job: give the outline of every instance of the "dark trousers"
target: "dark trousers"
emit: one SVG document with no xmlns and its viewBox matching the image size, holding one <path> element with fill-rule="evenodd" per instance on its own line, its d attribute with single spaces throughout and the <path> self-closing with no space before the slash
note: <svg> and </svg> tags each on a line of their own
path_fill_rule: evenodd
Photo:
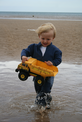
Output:
<svg viewBox="0 0 82 122">
<path fill-rule="evenodd" d="M 37 84 L 35 78 L 34 81 L 34 85 L 36 93 L 44 92 L 45 93 L 50 93 L 51 91 L 51 89 L 53 85 L 54 81 L 54 77 L 47 77 L 45 80 L 44 84 L 40 86 L 40 85 Z"/>
</svg>

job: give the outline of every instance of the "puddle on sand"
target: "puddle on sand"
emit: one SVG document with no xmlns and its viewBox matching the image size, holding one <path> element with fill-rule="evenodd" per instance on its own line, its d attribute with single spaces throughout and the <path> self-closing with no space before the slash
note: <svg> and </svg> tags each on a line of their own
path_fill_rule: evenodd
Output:
<svg viewBox="0 0 82 122">
<path fill-rule="evenodd" d="M 59 72 L 55 78 L 54 83 L 52 90 L 52 98 L 51 109 L 47 110 L 43 111 L 45 112 L 40 113 L 37 107 L 37 106 L 34 105 L 36 95 L 33 84 L 32 77 L 30 77 L 27 81 L 23 82 L 18 79 L 17 73 L 15 73 L 15 69 L 19 63 L 19 62 L 12 61 L 10 62 L 0 62 L 0 121 L 3 122 L 20 122 L 45 122 L 43 121 L 50 122 L 55 122 L 53 121 L 60 122 L 81 122 L 82 120 L 82 65 L 75 65 L 62 63 L 59 67 L 58 65 Z"/>
</svg>

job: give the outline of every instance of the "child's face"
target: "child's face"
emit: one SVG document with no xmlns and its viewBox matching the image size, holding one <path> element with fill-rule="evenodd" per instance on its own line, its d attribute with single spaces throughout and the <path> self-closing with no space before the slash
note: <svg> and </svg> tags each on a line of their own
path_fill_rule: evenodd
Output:
<svg viewBox="0 0 82 122">
<path fill-rule="evenodd" d="M 41 43 L 44 47 L 48 47 L 46 46 L 50 45 L 54 38 L 53 35 L 53 30 L 49 30 L 51 31 L 40 34 L 39 38 L 40 38 Z"/>
</svg>

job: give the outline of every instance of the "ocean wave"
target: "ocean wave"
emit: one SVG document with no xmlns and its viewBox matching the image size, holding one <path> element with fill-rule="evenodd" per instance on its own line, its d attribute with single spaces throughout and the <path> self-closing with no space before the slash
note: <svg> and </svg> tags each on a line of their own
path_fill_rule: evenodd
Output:
<svg viewBox="0 0 82 122">
<path fill-rule="evenodd" d="M 13 69 L 17 67 L 20 62 L 16 61 L 8 61 L 4 62 L 0 62 L 0 69 L 7 68 Z"/>
</svg>

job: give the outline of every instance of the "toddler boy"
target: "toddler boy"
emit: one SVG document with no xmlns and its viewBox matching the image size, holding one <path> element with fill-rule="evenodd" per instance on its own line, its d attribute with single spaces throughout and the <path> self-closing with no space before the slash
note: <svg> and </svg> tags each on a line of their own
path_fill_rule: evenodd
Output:
<svg viewBox="0 0 82 122">
<path fill-rule="evenodd" d="M 34 44 L 36 43 L 30 45 L 25 49 L 22 50 L 21 55 L 22 61 L 23 63 L 28 60 L 28 57 L 31 56 L 32 58 L 36 58 L 36 59 L 44 62 L 48 65 L 50 66 L 52 65 L 57 66 L 61 63 L 62 59 L 62 53 L 56 46 L 52 44 L 53 41 L 56 36 L 56 30 L 55 26 L 51 23 L 46 23 L 44 24 L 39 27 L 38 28 L 36 31 L 36 32 L 38 35 L 40 42 L 38 44 Z M 36 98 L 35 103 L 43 106 L 47 106 L 45 107 L 48 108 L 50 107 L 50 103 L 52 99 L 51 94 L 50 96 L 52 86 L 53 86 L 54 81 L 54 77 L 47 77 L 45 80 L 44 84 L 42 85 L 41 86 L 36 83 L 36 76 L 34 79 L 34 84 L 35 90 L 37 94 Z"/>
</svg>

